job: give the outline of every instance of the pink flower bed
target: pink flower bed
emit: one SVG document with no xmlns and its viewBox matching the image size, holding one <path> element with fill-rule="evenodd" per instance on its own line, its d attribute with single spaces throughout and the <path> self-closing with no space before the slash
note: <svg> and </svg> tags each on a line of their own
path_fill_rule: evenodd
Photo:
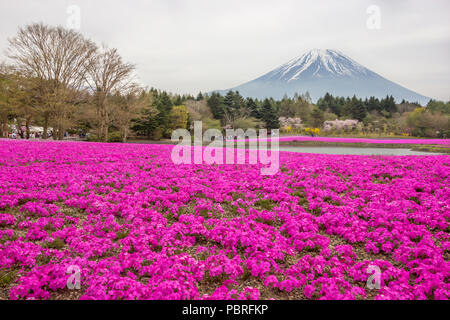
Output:
<svg viewBox="0 0 450 320">
<path fill-rule="evenodd" d="M 362 143 L 385 144 L 421 144 L 442 145 L 446 145 L 450 146 L 450 139 L 374 139 L 352 138 L 324 137 L 295 136 L 283 136 L 279 138 L 279 142 L 300 141 L 318 141 L 323 142 L 346 143 Z"/>
<path fill-rule="evenodd" d="M 365 156 L 315 155 L 281 152 L 280 170 L 275 176 L 260 176 L 260 165 L 174 165 L 170 159 L 171 145 L 152 145 L 0 141 L 0 277 L 11 277 L 10 281 L 1 280 L 0 297 L 12 299 L 259 299 L 448 299 L 450 292 L 450 266 L 448 261 L 450 246 L 449 223 L 450 215 L 449 156 Z M 79 267 L 81 288 L 72 290 L 67 287 L 69 266 Z M 369 267 L 380 269 L 380 289 L 370 289 L 367 285 Z"/>
</svg>

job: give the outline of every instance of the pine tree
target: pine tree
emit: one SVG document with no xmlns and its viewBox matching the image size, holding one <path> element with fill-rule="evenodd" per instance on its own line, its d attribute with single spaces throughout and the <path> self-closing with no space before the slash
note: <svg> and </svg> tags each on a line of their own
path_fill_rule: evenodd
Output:
<svg viewBox="0 0 450 320">
<path fill-rule="evenodd" d="M 361 99 L 359 99 L 354 96 L 352 99 L 351 104 L 351 113 L 352 118 L 358 120 L 358 121 L 362 121 L 365 117 L 367 113 L 366 109 Z"/>
<path fill-rule="evenodd" d="M 381 100 L 381 109 L 387 112 L 387 117 L 391 117 L 393 114 L 393 113 L 397 112 L 397 105 L 395 104 L 395 100 L 392 95 L 390 96 L 386 96 L 386 98 Z"/>
<path fill-rule="evenodd" d="M 367 102 L 366 107 L 368 112 L 377 111 L 381 111 L 381 107 L 380 102 L 377 97 L 371 96 Z"/>
<path fill-rule="evenodd" d="M 181 96 L 180 95 L 176 95 L 175 99 L 173 103 L 175 105 L 181 105 L 183 102 L 183 100 Z"/>
<path fill-rule="evenodd" d="M 207 99 L 207 104 L 210 109 L 213 116 L 216 119 L 222 120 L 224 116 L 224 110 L 225 106 L 224 103 L 224 99 L 219 93 L 215 93 L 215 92 L 210 95 L 212 96 Z"/>
<path fill-rule="evenodd" d="M 261 118 L 261 113 L 256 103 L 252 98 L 248 98 L 246 102 L 246 107 L 250 112 L 250 116 L 259 119 Z"/>
<path fill-rule="evenodd" d="M 265 123 L 267 129 L 276 129 L 280 127 L 280 126 L 277 114 L 270 100 L 269 99 L 265 99 L 263 103 L 261 113 L 262 111 L 262 119 Z"/>
<path fill-rule="evenodd" d="M 163 91 L 162 93 L 156 94 L 155 105 L 159 112 L 156 118 L 157 129 L 161 130 L 163 136 L 169 137 L 170 133 L 170 123 L 169 114 L 172 108 L 173 104 L 167 92 Z"/>
</svg>

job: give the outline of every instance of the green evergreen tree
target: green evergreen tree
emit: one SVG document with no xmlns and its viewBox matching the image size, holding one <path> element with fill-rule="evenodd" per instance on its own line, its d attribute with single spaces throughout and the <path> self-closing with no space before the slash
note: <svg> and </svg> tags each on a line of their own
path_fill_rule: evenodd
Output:
<svg viewBox="0 0 450 320">
<path fill-rule="evenodd" d="M 207 104 L 210 109 L 213 116 L 216 119 L 222 120 L 224 116 L 225 110 L 224 98 L 218 93 L 213 92 L 211 95 L 207 100 Z"/>
<path fill-rule="evenodd" d="M 357 99 L 355 96 L 353 100 L 352 98 L 352 109 L 351 107 L 352 113 L 352 118 L 357 120 L 360 121 L 361 121 L 366 117 L 367 113 L 365 106 L 361 99 Z"/>
<path fill-rule="evenodd" d="M 250 116 L 256 118 L 256 119 L 260 119 L 261 117 L 261 113 L 258 106 L 255 101 L 251 98 L 248 98 L 246 102 L 246 107 L 250 112 Z"/>
<path fill-rule="evenodd" d="M 265 123 L 267 129 L 278 129 L 280 126 L 278 116 L 274 108 L 272 103 L 269 99 L 265 99 L 263 103 L 261 112 L 262 114 L 262 119 Z"/>
<path fill-rule="evenodd" d="M 167 92 L 163 91 L 162 93 L 158 93 L 154 95 L 154 104 L 159 112 L 155 119 L 156 123 L 156 127 L 154 131 L 158 130 L 158 133 L 154 132 L 157 136 L 161 135 L 166 138 L 170 137 L 171 132 L 170 127 L 170 120 L 169 115 L 172 108 L 173 104 Z"/>
<path fill-rule="evenodd" d="M 368 112 L 378 111 L 379 113 L 381 110 L 381 105 L 379 99 L 373 96 L 372 96 L 367 100 L 366 107 Z"/>
<path fill-rule="evenodd" d="M 386 96 L 386 98 L 381 100 L 381 109 L 385 111 L 386 111 L 388 117 L 391 117 L 396 111 L 397 113 L 397 106 L 394 99 L 392 95 L 390 96 Z"/>
<path fill-rule="evenodd" d="M 176 95 L 174 100 L 173 105 L 181 105 L 183 103 L 183 99 L 180 95 Z"/>
</svg>

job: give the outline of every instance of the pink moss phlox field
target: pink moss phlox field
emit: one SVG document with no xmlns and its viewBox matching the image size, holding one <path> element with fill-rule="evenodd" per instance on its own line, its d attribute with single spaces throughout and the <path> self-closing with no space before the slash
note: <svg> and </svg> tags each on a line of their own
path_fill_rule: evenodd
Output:
<svg viewBox="0 0 450 320">
<path fill-rule="evenodd" d="M 351 138 L 329 137 L 321 137 L 299 136 L 282 136 L 278 138 L 280 142 L 299 141 L 314 141 L 336 143 L 357 143 L 380 144 L 422 144 L 441 145 L 445 145 L 450 146 L 450 139 L 412 139 L 408 138 L 402 139 L 380 139 L 358 138 Z M 271 137 L 266 139 L 260 139 L 270 141 Z M 248 139 L 248 141 L 255 141 L 255 139 Z"/>
<path fill-rule="evenodd" d="M 271 299 L 296 298 L 321 299 L 448 299 L 450 292 L 450 266 L 448 261 L 450 246 L 449 223 L 450 215 L 449 156 L 354 156 L 305 154 L 280 152 L 280 171 L 271 177 L 260 175 L 261 165 L 174 165 L 170 157 L 173 146 L 159 145 L 4 141 L 0 143 L 0 276 L 14 272 L 14 278 L 5 288 L 9 299 L 52 299 L 79 291 L 79 299 Z M 69 266 L 77 266 L 81 272 L 81 289 L 71 291 L 67 286 Z M 381 270 L 379 290 L 367 287 L 369 265 Z"/>
</svg>

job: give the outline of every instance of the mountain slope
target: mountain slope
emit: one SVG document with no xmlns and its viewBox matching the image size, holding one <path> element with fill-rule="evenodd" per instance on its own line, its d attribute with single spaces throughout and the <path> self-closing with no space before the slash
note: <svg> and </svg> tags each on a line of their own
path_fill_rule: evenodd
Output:
<svg viewBox="0 0 450 320">
<path fill-rule="evenodd" d="M 237 90 L 244 96 L 259 98 L 272 97 L 279 100 L 285 94 L 291 96 L 297 93 L 301 94 L 308 91 L 314 101 L 321 97 L 327 92 L 337 96 L 351 96 L 355 95 L 362 98 L 373 96 L 383 98 L 387 95 L 392 95 L 398 103 L 403 99 L 412 102 L 419 102 L 423 105 L 431 99 L 426 97 L 386 79 L 356 62 L 338 51 L 326 49 L 313 49 L 266 74 L 254 80 L 230 89 Z M 221 90 L 222 94 L 229 90 Z"/>
</svg>

